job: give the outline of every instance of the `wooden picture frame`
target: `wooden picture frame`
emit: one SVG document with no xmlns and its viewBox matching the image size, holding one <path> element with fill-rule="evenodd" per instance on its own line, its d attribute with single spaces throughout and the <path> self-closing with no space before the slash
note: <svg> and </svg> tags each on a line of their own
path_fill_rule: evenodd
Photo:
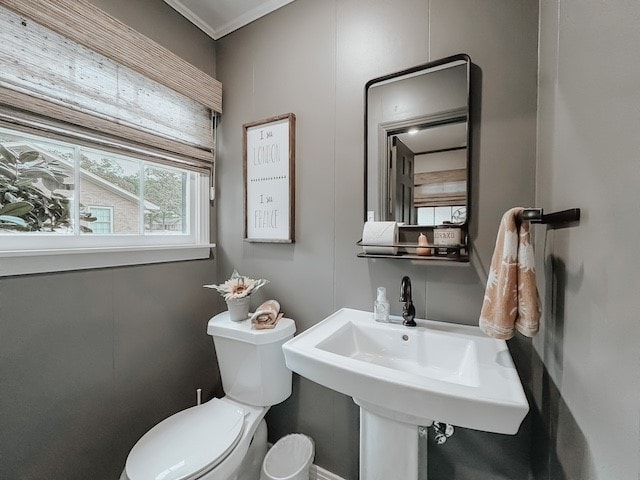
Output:
<svg viewBox="0 0 640 480">
<path fill-rule="evenodd" d="M 277 243 L 293 243 L 295 239 L 295 127 L 296 117 L 292 112 L 267 119 L 249 123 L 243 125 L 243 166 L 244 188 L 244 240 L 250 242 Z"/>
</svg>

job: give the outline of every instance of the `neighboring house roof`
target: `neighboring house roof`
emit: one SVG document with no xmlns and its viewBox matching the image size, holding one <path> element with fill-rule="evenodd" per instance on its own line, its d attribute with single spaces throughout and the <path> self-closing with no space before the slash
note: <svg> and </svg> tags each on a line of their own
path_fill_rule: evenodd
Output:
<svg viewBox="0 0 640 480">
<path fill-rule="evenodd" d="M 96 175 L 81 168 L 81 177 L 113 193 L 136 203 L 140 201 L 140 197 Z M 73 166 L 71 161 L 63 157 L 55 155 L 41 148 L 26 142 L 7 142 L 4 146 L 22 148 L 26 151 L 36 151 L 48 160 L 57 161 L 64 169 L 72 170 Z M 146 210 L 155 211 L 162 210 L 159 206 L 150 201 L 144 200 L 144 206 Z"/>
</svg>

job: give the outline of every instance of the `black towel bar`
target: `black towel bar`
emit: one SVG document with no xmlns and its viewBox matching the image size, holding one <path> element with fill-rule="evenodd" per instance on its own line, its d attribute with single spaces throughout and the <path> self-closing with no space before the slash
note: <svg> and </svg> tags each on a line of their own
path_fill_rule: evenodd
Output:
<svg viewBox="0 0 640 480">
<path fill-rule="evenodd" d="M 579 222 L 580 218 L 580 208 L 575 208 L 547 214 L 544 213 L 542 208 L 530 208 L 524 210 L 521 215 L 521 219 L 530 221 L 532 223 L 546 224 L 554 228 L 562 228 Z"/>
</svg>

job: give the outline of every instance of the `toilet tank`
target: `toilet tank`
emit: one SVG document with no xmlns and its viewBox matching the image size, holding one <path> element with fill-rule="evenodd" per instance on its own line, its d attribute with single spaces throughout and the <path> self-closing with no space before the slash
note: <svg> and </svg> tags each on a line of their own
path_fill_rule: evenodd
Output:
<svg viewBox="0 0 640 480">
<path fill-rule="evenodd" d="M 256 330 L 252 328 L 250 320 L 230 321 L 228 312 L 224 312 L 209 319 L 207 331 L 213 338 L 224 391 L 227 396 L 239 402 L 257 406 L 270 406 L 281 402 L 290 396 L 292 388 L 292 372 L 286 367 L 282 346 L 288 340 L 292 338 L 295 332 L 295 322 L 288 318 L 281 318 L 273 329 Z"/>
</svg>

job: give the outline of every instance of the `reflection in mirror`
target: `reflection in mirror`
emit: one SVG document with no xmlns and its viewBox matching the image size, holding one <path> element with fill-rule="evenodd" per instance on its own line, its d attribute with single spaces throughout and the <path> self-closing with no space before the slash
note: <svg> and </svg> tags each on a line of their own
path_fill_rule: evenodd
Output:
<svg viewBox="0 0 640 480">
<path fill-rule="evenodd" d="M 395 221 L 410 225 L 436 226 L 448 223 L 466 224 L 469 207 L 469 91 L 470 61 L 467 55 L 457 55 L 442 60 L 369 81 L 366 88 L 366 173 L 365 180 L 366 194 L 365 219 L 380 221 Z"/>
</svg>

